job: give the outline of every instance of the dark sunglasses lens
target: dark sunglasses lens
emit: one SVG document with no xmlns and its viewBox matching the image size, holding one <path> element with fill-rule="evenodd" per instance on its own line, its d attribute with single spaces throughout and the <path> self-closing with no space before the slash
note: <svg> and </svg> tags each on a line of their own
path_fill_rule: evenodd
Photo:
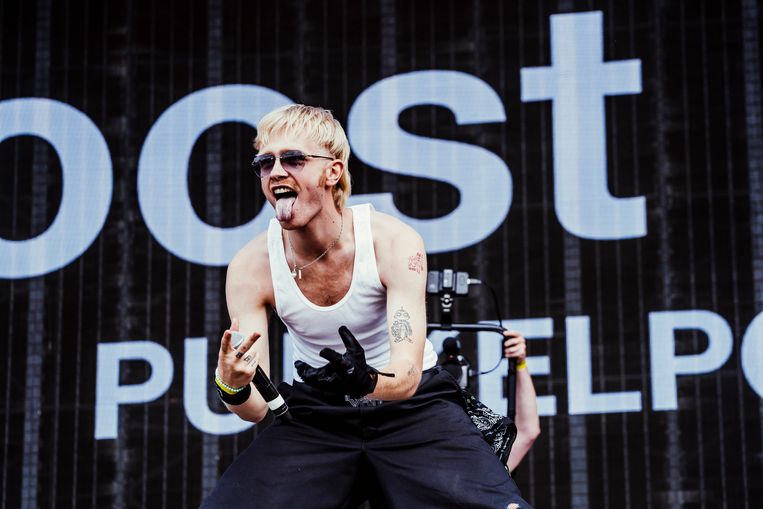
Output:
<svg viewBox="0 0 763 509">
<path fill-rule="evenodd" d="M 264 172 L 266 174 L 270 172 L 274 166 L 275 158 L 273 155 L 264 155 L 262 156 L 257 156 L 253 161 L 252 165 L 254 168 L 256 173 L 261 176 Z"/>
<path fill-rule="evenodd" d="M 287 170 L 299 170 L 304 166 L 306 158 L 304 154 L 300 152 L 288 152 L 283 154 L 280 158 L 281 165 Z"/>
</svg>

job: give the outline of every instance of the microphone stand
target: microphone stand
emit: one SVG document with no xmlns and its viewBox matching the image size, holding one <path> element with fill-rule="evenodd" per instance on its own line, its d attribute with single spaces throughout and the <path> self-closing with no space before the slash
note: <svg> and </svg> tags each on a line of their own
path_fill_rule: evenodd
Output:
<svg viewBox="0 0 763 509">
<path fill-rule="evenodd" d="M 501 335 L 501 340 L 503 345 L 503 328 L 494 324 L 482 324 L 452 323 L 452 313 L 453 297 L 449 292 L 445 292 L 440 295 L 440 300 L 442 312 L 440 323 L 427 323 L 427 335 L 434 330 L 468 332 L 478 332 L 482 331 L 491 332 L 495 332 Z M 514 420 L 516 412 L 515 410 L 516 398 L 516 359 L 511 358 L 508 363 L 507 378 L 507 416 Z"/>
</svg>

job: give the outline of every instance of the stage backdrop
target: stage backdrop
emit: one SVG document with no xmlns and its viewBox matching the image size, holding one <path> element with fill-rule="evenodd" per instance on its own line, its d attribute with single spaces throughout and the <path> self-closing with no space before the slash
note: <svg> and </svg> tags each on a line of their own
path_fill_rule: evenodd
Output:
<svg viewBox="0 0 763 509">
<path fill-rule="evenodd" d="M 224 412 L 209 383 L 221 334 L 229 323 L 224 296 L 225 266 L 237 249 L 265 227 L 272 215 L 250 166 L 255 125 L 264 113 L 284 103 L 301 102 L 329 107 L 347 129 L 352 149 L 353 202 L 366 202 L 413 225 L 427 241 L 429 268 L 462 270 L 496 289 L 499 310 L 483 285 L 456 303 L 456 321 L 501 320 L 528 336 L 529 364 L 538 392 L 542 434 L 515 476 L 523 492 L 539 508 L 600 507 L 760 507 L 763 489 L 763 123 L 761 112 L 760 7 L 755 0 L 717 1 L 278 1 L 62 1 L 0 2 L 0 357 L 1 507 L 195 507 L 230 463 L 262 430 Z M 464 353 L 478 370 L 491 369 L 501 358 L 498 335 L 463 336 Z M 275 316 L 270 330 L 274 380 L 291 379 L 289 341 Z M 495 409 L 506 409 L 503 367 L 474 379 L 473 389 Z M 439 316 L 436 298 L 429 305 L 431 321 Z"/>
</svg>

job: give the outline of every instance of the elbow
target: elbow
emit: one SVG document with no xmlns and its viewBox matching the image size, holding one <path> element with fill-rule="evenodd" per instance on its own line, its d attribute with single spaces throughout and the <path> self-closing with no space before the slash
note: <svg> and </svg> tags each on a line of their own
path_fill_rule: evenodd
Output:
<svg viewBox="0 0 763 509">
<path fill-rule="evenodd" d="M 249 420 L 255 424 L 257 424 L 264 420 L 268 413 L 268 407 L 265 407 L 264 409 L 255 413 Z"/>
<path fill-rule="evenodd" d="M 517 427 L 517 441 L 521 441 L 525 443 L 529 446 L 533 444 L 540 435 L 541 431 L 540 425 L 538 420 L 533 421 L 535 422 L 530 423 L 526 423 Z"/>
<path fill-rule="evenodd" d="M 416 393 L 418 386 L 417 384 L 416 386 L 410 387 L 403 390 L 399 390 L 394 394 L 387 397 L 390 401 L 394 400 L 401 401 L 411 399 Z"/>
<path fill-rule="evenodd" d="M 416 393 L 419 387 L 420 377 L 416 377 L 418 378 L 411 384 L 404 387 L 400 387 L 387 399 L 392 400 L 397 400 L 399 401 L 411 399 Z"/>
<path fill-rule="evenodd" d="M 541 433 L 541 429 L 539 423 L 534 423 L 534 425 L 529 427 L 523 434 L 526 436 L 526 440 L 531 444 L 534 443 Z"/>
<path fill-rule="evenodd" d="M 407 390 L 405 395 L 405 399 L 409 399 L 413 397 L 417 392 L 421 383 L 422 377 L 422 372 L 418 370 L 413 378 L 410 385 Z"/>
</svg>

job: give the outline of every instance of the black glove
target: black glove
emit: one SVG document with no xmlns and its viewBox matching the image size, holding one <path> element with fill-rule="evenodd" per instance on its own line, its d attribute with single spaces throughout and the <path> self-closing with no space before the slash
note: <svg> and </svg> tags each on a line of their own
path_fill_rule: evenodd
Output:
<svg viewBox="0 0 763 509">
<path fill-rule="evenodd" d="M 346 348 L 346 352 L 342 355 L 330 348 L 321 349 L 320 356 L 326 359 L 330 362 L 323 367 L 315 368 L 299 360 L 294 363 L 299 375 L 305 383 L 324 391 L 359 398 L 373 392 L 377 384 L 379 374 L 385 376 L 394 377 L 395 375 L 380 372 L 367 364 L 363 348 L 347 327 L 343 326 L 339 328 L 339 334 Z"/>
</svg>

